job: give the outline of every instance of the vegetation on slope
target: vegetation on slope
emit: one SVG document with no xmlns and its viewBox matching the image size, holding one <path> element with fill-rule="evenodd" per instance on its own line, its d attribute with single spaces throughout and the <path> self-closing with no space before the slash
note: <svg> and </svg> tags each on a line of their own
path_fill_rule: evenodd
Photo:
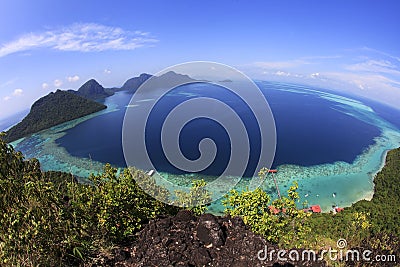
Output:
<svg viewBox="0 0 400 267">
<path fill-rule="evenodd" d="M 296 182 L 288 189 L 288 197 L 284 196 L 271 202 L 270 196 L 266 192 L 259 188 L 253 191 L 248 191 L 240 192 L 233 190 L 227 195 L 224 204 L 227 208 L 226 213 L 232 216 L 239 216 L 243 218 L 244 223 L 249 225 L 253 232 L 260 234 L 265 237 L 268 241 L 279 244 L 284 247 L 296 247 L 300 248 L 304 245 L 304 241 L 312 233 L 307 219 L 311 214 L 297 208 L 296 201 L 300 198 L 296 191 L 298 187 Z M 278 211 L 277 215 L 274 210 Z"/>
<path fill-rule="evenodd" d="M 138 170 L 125 171 L 118 176 L 115 169 L 108 164 L 101 175 L 90 177 L 91 184 L 78 184 L 70 175 L 53 172 L 41 173 L 40 164 L 36 159 L 26 160 L 20 152 L 16 152 L 0 138 L 0 265 L 19 265 L 24 264 L 50 266 L 75 265 L 92 252 L 98 251 L 115 243 L 129 242 L 134 238 L 134 234 L 146 223 L 151 219 L 161 214 L 174 214 L 177 209 L 153 199 L 142 190 L 135 181 L 135 177 L 140 176 L 146 185 L 166 196 L 165 189 L 157 187 L 151 177 Z"/>
<path fill-rule="evenodd" d="M 29 113 L 22 121 L 8 130 L 5 139 L 6 141 L 11 142 L 28 135 L 43 130 L 70 120 L 76 119 L 101 110 L 106 108 L 106 106 L 96 102 L 65 91 L 58 90 L 54 93 L 51 93 L 46 96 L 39 99 L 33 104 Z"/>
<path fill-rule="evenodd" d="M 295 203 L 299 198 L 296 192 L 297 185 L 292 186 L 288 191 L 288 197 L 282 197 L 282 200 L 276 200 L 270 203 L 270 198 L 264 191 L 260 190 L 238 192 L 234 190 L 229 193 L 225 202 L 227 214 L 241 216 L 246 224 L 254 231 L 261 234 L 268 240 L 278 244 L 284 248 L 299 247 L 313 249 L 317 251 L 331 247 L 337 248 L 336 241 L 344 238 L 347 242 L 347 248 L 360 248 L 364 250 L 369 249 L 376 254 L 395 255 L 399 261 L 400 224 L 400 148 L 388 152 L 385 166 L 376 176 L 374 181 L 375 185 L 374 195 L 371 201 L 363 200 L 358 202 L 338 213 L 307 214 L 297 209 Z M 275 206 L 280 213 L 276 214 L 266 207 Z"/>
<path fill-rule="evenodd" d="M 371 201 L 363 200 L 357 202 L 350 207 L 339 213 L 333 216 L 330 214 L 315 214 L 312 218 L 311 223 L 317 237 L 326 237 L 335 240 L 343 238 L 357 246 L 367 240 L 373 239 L 376 236 L 381 236 L 378 238 L 400 237 L 400 148 L 389 151 L 387 154 L 385 167 L 375 176 L 374 181 L 375 186 L 374 191 L 374 195 Z"/>
<path fill-rule="evenodd" d="M 89 178 L 91 184 L 79 184 L 71 175 L 58 172 L 41 172 L 39 163 L 36 159 L 26 160 L 20 152 L 15 152 L 12 147 L 3 141 L 0 136 L 0 265 L 42 265 L 47 266 L 76 265 L 87 261 L 91 255 L 104 251 L 115 245 L 135 242 L 137 232 L 151 220 L 162 215 L 176 214 L 178 208 L 163 203 L 154 199 L 145 193 L 137 183 L 135 177 L 144 182 L 140 186 L 150 187 L 165 198 L 169 197 L 168 192 L 156 185 L 154 179 L 137 169 L 126 170 L 119 174 L 110 165 L 106 165 L 103 173 Z M 310 214 L 297 209 L 295 204 L 299 199 L 296 183 L 288 191 L 288 195 L 272 202 L 269 196 L 261 190 L 239 192 L 233 191 L 226 196 L 225 203 L 229 215 L 242 217 L 244 222 L 255 232 L 283 248 L 301 247 L 318 250 L 328 247 L 336 248 L 336 241 L 340 238 L 346 238 L 349 247 L 355 247 L 399 255 L 399 215 L 400 149 L 388 152 L 386 165 L 375 179 L 375 194 L 372 201 L 361 201 L 337 214 Z M 177 192 L 177 202 L 189 206 L 193 196 L 199 200 L 211 197 L 201 187 L 205 182 L 194 182 L 194 187 L 188 192 Z M 192 210 L 199 214 L 205 211 L 205 207 Z M 279 213 L 269 209 L 270 204 L 274 206 Z"/>
</svg>

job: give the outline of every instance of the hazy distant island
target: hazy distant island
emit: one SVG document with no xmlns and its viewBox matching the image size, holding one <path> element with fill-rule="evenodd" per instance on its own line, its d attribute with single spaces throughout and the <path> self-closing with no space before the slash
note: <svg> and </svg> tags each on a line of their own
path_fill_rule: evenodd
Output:
<svg viewBox="0 0 400 267">
<path fill-rule="evenodd" d="M 4 139 L 8 142 L 14 141 L 26 136 L 71 120 L 73 120 L 107 108 L 105 105 L 98 102 L 112 95 L 117 91 L 126 91 L 130 93 L 135 93 L 142 84 L 150 78 L 152 78 L 150 82 L 146 84 L 145 90 L 150 90 L 165 87 L 173 86 L 179 83 L 182 84 L 197 81 L 186 75 L 178 74 L 171 71 L 158 76 L 154 76 L 149 74 L 143 73 L 139 76 L 127 80 L 121 88 L 105 88 L 94 79 L 91 79 L 86 82 L 76 91 L 71 89 L 64 91 L 59 89 L 55 92 L 52 92 L 36 101 L 32 106 L 28 115 L 20 122 L 8 130 Z"/>
<path fill-rule="evenodd" d="M 200 81 L 190 77 L 187 75 L 176 73 L 172 71 L 169 71 L 159 76 L 154 76 L 149 74 L 143 73 L 139 76 L 127 80 L 119 90 L 120 91 L 127 91 L 133 93 L 135 93 L 138 89 L 144 82 L 148 81 L 142 88 L 141 90 L 148 91 L 161 88 L 172 88 L 177 85 Z"/>
<path fill-rule="evenodd" d="M 121 88 L 117 89 L 119 91 L 128 91 L 133 93 L 134 92 L 147 80 L 153 76 L 151 75 L 146 73 L 142 73 L 140 76 L 129 79 L 125 82 Z"/>
</svg>

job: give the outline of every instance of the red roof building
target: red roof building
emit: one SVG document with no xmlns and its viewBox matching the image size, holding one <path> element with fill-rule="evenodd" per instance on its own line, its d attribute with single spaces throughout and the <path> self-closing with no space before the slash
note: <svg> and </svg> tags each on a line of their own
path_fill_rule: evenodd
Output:
<svg viewBox="0 0 400 267">
<path fill-rule="evenodd" d="M 335 210 L 337 213 L 343 211 L 344 209 L 345 208 L 337 207 L 336 206 Z"/>
<path fill-rule="evenodd" d="M 314 205 L 310 207 L 311 211 L 314 213 L 321 213 L 321 207 L 318 205 Z"/>
</svg>

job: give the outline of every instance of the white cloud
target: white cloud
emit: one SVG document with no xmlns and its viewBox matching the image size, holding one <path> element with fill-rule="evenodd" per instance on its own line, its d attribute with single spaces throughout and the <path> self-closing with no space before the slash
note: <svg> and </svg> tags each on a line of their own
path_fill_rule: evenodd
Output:
<svg viewBox="0 0 400 267">
<path fill-rule="evenodd" d="M 375 49 L 368 47 L 363 47 L 360 49 L 358 50 L 370 52 L 377 54 L 379 54 L 381 56 L 387 57 L 395 60 L 400 62 L 400 57 L 392 55 L 388 53 Z"/>
<path fill-rule="evenodd" d="M 22 96 L 23 92 L 23 90 L 19 88 L 20 89 L 15 89 L 13 93 L 13 96 Z"/>
<path fill-rule="evenodd" d="M 19 88 L 17 89 L 15 89 L 12 94 L 4 97 L 3 98 L 4 101 L 7 101 L 13 98 L 14 97 L 19 97 L 23 95 L 23 89 Z"/>
<path fill-rule="evenodd" d="M 368 54 L 362 53 L 355 54 L 353 50 L 352 53 L 346 56 L 334 56 L 302 57 L 287 61 L 256 62 L 245 65 L 250 71 L 273 81 L 281 81 L 307 84 L 324 88 L 349 92 L 379 101 L 398 108 L 400 105 L 400 64 L 397 57 L 378 51 L 374 51 Z"/>
<path fill-rule="evenodd" d="M 290 76 L 290 73 L 282 71 L 278 71 L 274 73 L 275 75 L 280 76 Z"/>
<path fill-rule="evenodd" d="M 57 79 L 54 81 L 54 86 L 59 87 L 61 87 L 63 83 L 61 80 Z"/>
<path fill-rule="evenodd" d="M 304 60 L 298 59 L 294 60 L 284 61 L 275 61 L 259 62 L 255 62 L 251 65 L 264 69 L 282 69 L 293 68 L 308 64 L 310 64 L 310 63 Z"/>
<path fill-rule="evenodd" d="M 138 31 L 128 31 L 118 27 L 113 27 L 92 23 L 77 23 L 72 25 L 39 33 L 31 33 L 23 35 L 17 39 L 0 46 L 0 57 L 6 56 L 13 53 L 27 51 L 37 48 L 46 48 L 63 51 L 74 51 L 87 52 L 111 50 L 131 50 L 148 45 L 153 44 L 159 40 L 151 37 L 149 33 Z"/>
<path fill-rule="evenodd" d="M 381 73 L 399 75 L 400 77 L 400 71 L 398 70 L 398 66 L 397 66 L 388 60 L 375 60 L 369 59 L 367 60 L 359 63 L 348 65 L 344 68 L 350 71 L 360 72 L 364 72 Z"/>
<path fill-rule="evenodd" d="M 7 87 L 15 83 L 18 79 L 16 78 L 14 79 L 12 79 L 5 82 L 1 84 L 0 83 L 0 88 L 5 87 Z"/>
<path fill-rule="evenodd" d="M 321 73 L 314 80 L 322 81 L 332 89 L 349 92 L 382 102 L 392 106 L 398 108 L 400 104 L 400 82 L 378 73 L 364 73 L 344 71 L 338 71 L 336 72 L 325 72 Z"/>
<path fill-rule="evenodd" d="M 111 70 L 109 69 L 105 69 L 104 72 L 106 74 L 111 74 Z"/>
<path fill-rule="evenodd" d="M 42 83 L 42 89 L 48 89 L 49 88 L 49 84 L 47 83 Z"/>
<path fill-rule="evenodd" d="M 313 72 L 310 76 L 311 78 L 315 78 L 314 79 L 319 77 L 320 75 L 320 73 L 318 72 L 314 73 Z"/>
<path fill-rule="evenodd" d="M 339 72 L 328 72 L 323 75 L 328 78 L 348 83 L 354 85 L 359 88 L 366 89 L 373 89 L 377 91 L 386 90 L 395 91 L 398 95 L 400 92 L 400 82 L 389 78 L 383 75 L 377 74 L 367 74 Z"/>
<path fill-rule="evenodd" d="M 73 75 L 75 76 L 71 76 L 67 77 L 68 82 L 74 82 L 79 81 L 80 77 L 77 75 Z"/>
<path fill-rule="evenodd" d="M 300 58 L 303 60 L 319 60 L 334 59 L 338 59 L 344 57 L 341 55 L 327 55 L 323 56 L 308 56 Z"/>
</svg>

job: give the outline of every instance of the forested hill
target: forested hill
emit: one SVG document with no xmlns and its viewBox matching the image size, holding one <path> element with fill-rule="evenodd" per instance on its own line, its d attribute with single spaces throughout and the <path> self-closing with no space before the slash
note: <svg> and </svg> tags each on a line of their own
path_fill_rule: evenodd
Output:
<svg viewBox="0 0 400 267">
<path fill-rule="evenodd" d="M 92 80 L 89 80 L 80 87 L 77 91 L 72 90 L 68 91 L 70 92 L 80 96 L 90 99 L 95 100 L 103 99 L 113 94 L 113 92 L 108 91 L 94 79 L 90 79 Z"/>
<path fill-rule="evenodd" d="M 77 118 L 105 109 L 106 106 L 91 100 L 66 91 L 57 90 L 55 93 L 51 93 L 39 99 L 33 104 L 29 113 L 22 121 L 8 130 L 5 139 L 7 142 L 11 142 L 28 135 Z"/>
</svg>

